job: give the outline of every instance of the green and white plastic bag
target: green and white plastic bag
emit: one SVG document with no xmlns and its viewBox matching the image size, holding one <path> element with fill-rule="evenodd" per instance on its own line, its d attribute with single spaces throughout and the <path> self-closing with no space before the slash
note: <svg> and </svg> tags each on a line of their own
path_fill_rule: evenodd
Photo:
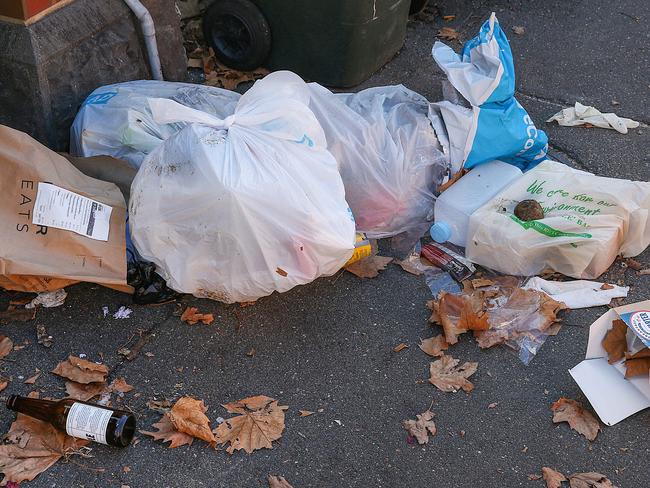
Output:
<svg viewBox="0 0 650 488">
<path fill-rule="evenodd" d="M 593 279 L 604 273 L 619 254 L 628 257 L 639 255 L 650 243 L 650 183 L 602 177 L 571 168 L 558 162 L 547 160 L 523 175 L 499 195 L 472 214 L 470 220 L 466 256 L 473 262 L 503 273 L 526 276 L 536 275 L 548 268 L 574 278 Z M 544 209 L 544 219 L 526 222 L 520 220 L 513 214 L 516 203 L 527 199 L 537 200 Z"/>
</svg>

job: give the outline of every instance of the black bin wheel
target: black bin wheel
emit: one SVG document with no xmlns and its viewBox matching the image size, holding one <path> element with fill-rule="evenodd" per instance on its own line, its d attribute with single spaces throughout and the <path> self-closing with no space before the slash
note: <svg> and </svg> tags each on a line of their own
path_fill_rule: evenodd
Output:
<svg viewBox="0 0 650 488">
<path fill-rule="evenodd" d="M 420 13 L 425 9 L 428 4 L 429 0 L 411 0 L 411 2 L 409 14 L 412 15 Z"/>
<path fill-rule="evenodd" d="M 268 58 L 271 47 L 271 32 L 267 21 L 260 9 L 251 0 L 215 0 L 203 16 L 203 25 L 204 37 L 214 50 L 216 57 L 228 67 L 244 71 L 254 70 L 262 65 Z"/>
</svg>

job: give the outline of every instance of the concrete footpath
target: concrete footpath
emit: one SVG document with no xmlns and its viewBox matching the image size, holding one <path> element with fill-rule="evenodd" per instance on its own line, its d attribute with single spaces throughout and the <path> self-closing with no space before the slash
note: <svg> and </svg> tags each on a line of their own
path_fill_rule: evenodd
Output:
<svg viewBox="0 0 650 488">
<path fill-rule="evenodd" d="M 443 393 L 427 382 L 430 359 L 418 349 L 419 339 L 432 336 L 425 304 L 432 296 L 423 281 L 392 264 L 378 278 L 364 281 L 346 272 L 260 301 L 246 308 L 187 297 L 182 300 L 216 316 L 213 325 L 186 326 L 174 314 L 177 304 L 147 307 L 131 306 L 129 297 L 95 285 L 70 286 L 64 307 L 39 310 L 35 322 L 2 325 L 0 332 L 27 346 L 0 365 L 1 374 L 15 378 L 3 394 L 27 394 L 32 388 L 17 378 L 31 376 L 37 367 L 46 373 L 69 354 L 86 354 L 90 360 L 103 360 L 112 368 L 111 377 L 122 376 L 137 389 L 124 400 L 138 414 L 139 428 L 149 431 L 160 415 L 146 408 L 147 400 L 191 395 L 205 400 L 210 419 L 229 416 L 220 404 L 255 395 L 268 395 L 288 406 L 285 433 L 272 449 L 249 454 L 210 450 L 202 441 L 172 450 L 142 434 L 138 444 L 123 451 L 93 444 L 92 458 L 59 462 L 27 486 L 41 487 L 206 487 L 245 488 L 266 487 L 268 474 L 281 474 L 296 488 L 401 487 L 498 488 L 545 486 L 528 478 L 546 465 L 566 473 L 600 471 L 621 488 L 650 487 L 648 426 L 650 409 L 605 429 L 591 443 L 564 424 L 552 424 L 550 404 L 563 396 L 587 402 L 567 371 L 583 358 L 589 326 L 607 307 L 568 312 L 559 335 L 549 338 L 528 367 L 504 347 L 482 351 L 468 334 L 453 349 L 453 357 L 479 362 L 473 393 Z M 514 1 L 437 2 L 443 15 L 456 14 L 454 22 L 426 15 L 409 23 L 407 42 L 399 54 L 362 87 L 401 83 L 433 100 L 441 100 L 440 73 L 429 54 L 438 29 L 444 25 L 459 30 L 462 42 L 472 37 L 483 20 L 494 10 L 510 40 L 515 59 L 519 100 L 539 127 L 548 132 L 552 157 L 597 174 L 650 181 L 650 6 L 647 0 Z M 612 130 L 561 127 L 544 123 L 549 116 L 576 101 L 640 121 L 642 125 L 624 136 Z M 439 433 L 425 446 L 409 445 L 400 423 L 432 405 Z M 621 280 L 632 286 L 628 303 L 649 298 L 650 276 L 638 277 L 616 265 L 604 279 Z M 116 351 L 138 332 L 151 332 L 151 338 L 134 361 L 123 361 Z M 63 380 L 43 373 L 35 385 L 50 396 L 63 397 Z M 50 350 L 36 343 L 35 324 L 44 324 L 55 341 Z M 129 319 L 103 318 L 102 306 L 114 311 L 122 304 L 135 310 Z M 5 433 L 13 417 L 2 409 L 0 427 Z M 403 341 L 411 347 L 396 354 L 392 349 Z M 298 410 L 324 411 L 300 418 Z M 524 26 L 524 35 L 514 34 L 512 26 Z M 650 265 L 649 251 L 637 259 Z"/>
</svg>

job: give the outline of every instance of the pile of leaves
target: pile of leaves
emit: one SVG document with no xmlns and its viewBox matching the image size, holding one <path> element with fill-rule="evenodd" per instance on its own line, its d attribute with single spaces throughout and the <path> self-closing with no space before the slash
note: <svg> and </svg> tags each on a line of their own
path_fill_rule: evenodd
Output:
<svg viewBox="0 0 650 488">
<path fill-rule="evenodd" d="M 561 488 L 564 481 L 568 483 L 571 488 L 617 488 L 605 475 L 595 472 L 587 472 L 571 474 L 568 478 L 560 472 L 548 467 L 542 467 L 542 476 L 536 475 L 529 475 L 529 479 L 534 480 L 543 478 L 547 488 Z"/>
<path fill-rule="evenodd" d="M 279 405 L 277 400 L 262 395 L 258 395 L 222 405 L 229 413 L 238 414 L 220 423 L 213 431 L 210 427 L 210 421 L 205 414 L 207 408 L 203 401 L 188 397 L 181 397 L 168 412 L 164 413 L 159 421 L 153 425 L 157 430 L 156 432 L 142 431 L 142 433 L 164 442 L 170 442 L 170 449 L 191 443 L 195 437 L 208 443 L 211 446 L 230 444 L 225 450 L 230 454 L 237 450 L 243 450 L 248 453 L 264 448 L 272 449 L 272 442 L 280 438 L 285 427 L 285 411 L 288 407 Z"/>
<path fill-rule="evenodd" d="M 605 336 L 602 342 L 603 348 L 608 352 L 608 363 L 613 364 L 624 359 L 624 365 L 626 369 L 625 377 L 628 378 L 639 376 L 648 376 L 650 369 L 650 348 L 644 348 L 633 354 L 628 352 L 627 333 L 629 328 L 623 320 L 618 319 L 613 321 L 612 327 Z"/>
<path fill-rule="evenodd" d="M 205 77 L 205 84 L 229 90 L 233 90 L 242 83 L 253 81 L 260 79 L 267 75 L 270 71 L 260 68 L 253 71 L 244 72 L 229 68 L 224 65 L 217 60 L 212 49 L 202 45 L 189 54 L 188 67 L 202 69 Z"/>
</svg>

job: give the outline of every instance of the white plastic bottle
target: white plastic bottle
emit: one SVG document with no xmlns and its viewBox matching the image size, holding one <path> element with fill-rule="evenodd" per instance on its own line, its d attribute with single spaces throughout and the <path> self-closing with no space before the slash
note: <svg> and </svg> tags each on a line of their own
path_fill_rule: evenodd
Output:
<svg viewBox="0 0 650 488">
<path fill-rule="evenodd" d="M 496 160 L 479 165 L 472 169 L 458 181 L 440 195 L 435 203 L 434 212 L 435 222 L 430 231 L 431 238 L 440 243 L 449 242 L 459 246 L 465 247 L 467 238 L 467 230 L 470 216 L 473 212 L 486 203 L 512 182 L 523 174 L 518 167 Z"/>
</svg>

